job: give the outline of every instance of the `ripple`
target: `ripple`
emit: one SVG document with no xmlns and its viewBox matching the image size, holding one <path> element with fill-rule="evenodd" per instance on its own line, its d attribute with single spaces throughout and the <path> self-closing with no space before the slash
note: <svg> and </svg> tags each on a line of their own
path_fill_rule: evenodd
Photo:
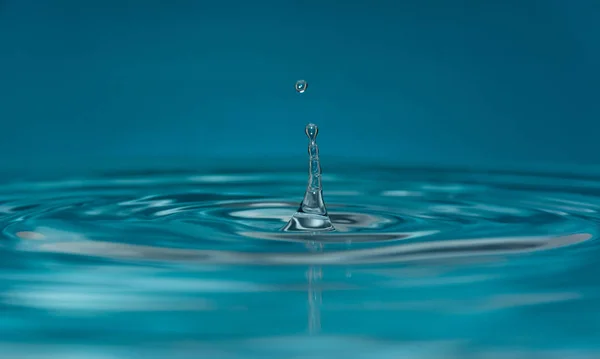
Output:
<svg viewBox="0 0 600 359">
<path fill-rule="evenodd" d="M 287 233 L 279 231 L 295 211 L 302 195 L 305 174 L 292 172 L 236 173 L 229 171 L 210 173 L 179 172 L 113 173 L 52 181 L 6 183 L 0 186 L 0 223 L 3 239 L 0 245 L 4 250 L 32 253 L 56 253 L 112 259 L 195 264 L 216 263 L 270 265 L 326 264 L 331 265 L 400 263 L 414 261 L 497 255 L 520 255 L 591 248 L 597 235 L 600 204 L 600 179 L 529 173 L 495 173 L 425 169 L 387 169 L 361 176 L 343 171 L 333 172 L 324 177 L 324 194 L 336 232 L 323 234 Z"/>
<path fill-rule="evenodd" d="M 164 357 L 177 348 L 182 357 L 227 357 L 223 351 L 230 350 L 230 357 L 332 357 L 344 346 L 349 357 L 443 356 L 472 357 L 477 350 L 539 347 L 572 350 L 558 357 L 571 357 L 575 351 L 597 347 L 600 318 L 595 312 L 600 294 L 597 277 L 598 227 L 600 220 L 600 178 L 595 175 L 427 168 L 370 168 L 361 172 L 330 169 L 323 178 L 325 202 L 336 231 L 329 233 L 284 232 L 280 230 L 297 209 L 306 185 L 306 171 L 251 170 L 235 167 L 218 170 L 115 171 L 37 181 L 0 182 L 0 293 L 2 353 L 14 354 L 58 352 L 77 356 L 73 348 L 108 357 Z"/>
</svg>

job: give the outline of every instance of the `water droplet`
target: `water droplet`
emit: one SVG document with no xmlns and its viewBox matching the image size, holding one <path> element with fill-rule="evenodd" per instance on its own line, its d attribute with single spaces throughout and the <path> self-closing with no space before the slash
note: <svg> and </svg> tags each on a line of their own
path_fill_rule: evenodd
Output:
<svg viewBox="0 0 600 359">
<path fill-rule="evenodd" d="M 305 80 L 300 80 L 296 82 L 295 87 L 296 91 L 299 93 L 303 93 L 306 91 L 308 84 Z"/>
<path fill-rule="evenodd" d="M 309 152 L 309 175 L 307 188 L 302 203 L 297 211 L 283 229 L 285 231 L 304 231 L 308 232 L 323 231 L 331 231 L 335 230 L 327 212 L 322 193 L 321 171 L 318 147 L 316 140 L 318 132 L 318 126 L 309 122 L 304 131 L 309 139 L 308 154 Z"/>
<path fill-rule="evenodd" d="M 306 126 L 305 131 L 306 135 L 308 136 L 311 142 L 316 141 L 316 137 L 318 134 L 318 126 L 314 124 L 310 123 Z"/>
</svg>

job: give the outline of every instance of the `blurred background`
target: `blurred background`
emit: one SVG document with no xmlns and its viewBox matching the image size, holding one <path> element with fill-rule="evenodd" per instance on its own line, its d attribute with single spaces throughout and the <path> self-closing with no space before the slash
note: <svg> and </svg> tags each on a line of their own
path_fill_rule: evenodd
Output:
<svg viewBox="0 0 600 359">
<path fill-rule="evenodd" d="M 27 165 L 93 161 L 101 158 L 174 157 L 217 158 L 306 156 L 305 123 L 313 120 L 320 128 L 321 156 L 373 159 L 393 163 L 416 162 L 439 163 L 514 163 L 597 164 L 600 160 L 596 147 L 600 115 L 599 89 L 600 77 L 600 1 L 512 0 L 415 1 L 379 0 L 342 1 L 320 0 L 195 1 L 189 0 L 0 0 L 0 147 L 2 164 Z M 294 91 L 294 83 L 301 78 L 309 81 L 308 91 L 301 95 Z"/>
</svg>

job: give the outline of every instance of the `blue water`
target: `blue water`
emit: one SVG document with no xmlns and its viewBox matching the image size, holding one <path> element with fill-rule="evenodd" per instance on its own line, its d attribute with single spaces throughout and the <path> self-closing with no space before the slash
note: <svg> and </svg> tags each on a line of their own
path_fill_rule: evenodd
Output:
<svg viewBox="0 0 600 359">
<path fill-rule="evenodd" d="M 5 174 L 0 185 L 0 358 L 82 358 L 105 359 L 138 358 L 495 358 L 595 358 L 600 357 L 600 295 L 598 229 L 600 218 L 600 174 L 568 170 L 477 170 L 461 168 L 391 167 L 353 163 L 350 167 L 324 164 L 323 195 L 336 232 L 315 234 L 279 231 L 297 210 L 306 187 L 307 171 L 302 160 L 297 166 L 238 164 L 215 167 L 155 165 L 133 170 L 120 168 L 30 175 Z"/>
</svg>

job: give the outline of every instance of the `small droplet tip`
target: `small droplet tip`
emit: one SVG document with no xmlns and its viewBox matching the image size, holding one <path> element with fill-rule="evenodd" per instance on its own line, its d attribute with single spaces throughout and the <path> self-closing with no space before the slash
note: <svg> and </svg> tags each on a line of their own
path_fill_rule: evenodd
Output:
<svg viewBox="0 0 600 359">
<path fill-rule="evenodd" d="M 318 127 L 316 124 L 310 123 L 306 125 L 305 132 L 308 137 L 311 141 L 315 141 L 318 134 Z"/>
</svg>

